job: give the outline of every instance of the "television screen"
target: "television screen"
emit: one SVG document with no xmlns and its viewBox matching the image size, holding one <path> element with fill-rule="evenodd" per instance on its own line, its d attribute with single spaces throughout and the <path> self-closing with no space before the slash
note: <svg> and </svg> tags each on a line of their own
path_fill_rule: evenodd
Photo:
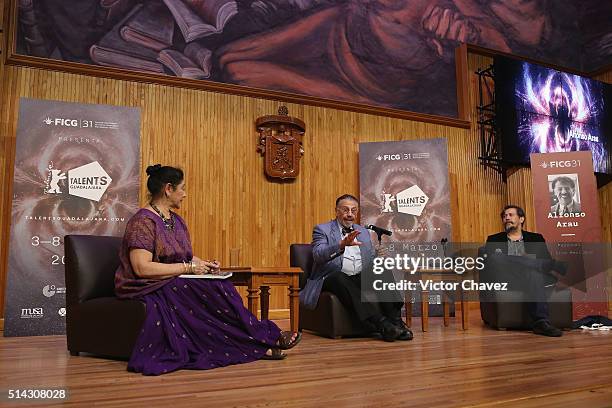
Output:
<svg viewBox="0 0 612 408">
<path fill-rule="evenodd" d="M 612 174 L 610 151 L 612 123 L 612 86 L 584 77 L 505 57 L 496 57 L 494 63 L 495 81 L 496 117 L 499 134 L 502 140 L 502 157 L 505 162 L 512 164 L 529 164 L 529 153 L 563 152 L 572 151 L 592 151 L 595 172 Z"/>
</svg>

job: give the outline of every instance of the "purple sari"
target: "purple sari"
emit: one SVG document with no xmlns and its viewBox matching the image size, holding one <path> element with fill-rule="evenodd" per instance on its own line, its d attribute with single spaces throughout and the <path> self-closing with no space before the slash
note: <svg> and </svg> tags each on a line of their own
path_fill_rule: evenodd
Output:
<svg viewBox="0 0 612 408">
<path fill-rule="evenodd" d="M 146 304 L 147 316 L 128 363 L 128 370 L 149 375 L 157 375 L 181 369 L 207 369 L 254 361 L 261 358 L 276 342 L 280 334 L 279 326 L 268 320 L 260 321 L 244 307 L 242 300 L 232 283 L 226 280 L 188 279 L 176 277 L 162 280 L 142 279 L 135 275 L 129 260 L 129 250 L 142 249 L 152 252 L 154 262 L 176 263 L 192 260 L 192 250 L 188 232 L 183 220 L 175 214 L 175 230 L 166 229 L 161 219 L 149 210 L 142 209 L 128 222 L 120 255 L 121 263 L 116 273 L 116 292 L 118 297 L 138 299 Z"/>
</svg>

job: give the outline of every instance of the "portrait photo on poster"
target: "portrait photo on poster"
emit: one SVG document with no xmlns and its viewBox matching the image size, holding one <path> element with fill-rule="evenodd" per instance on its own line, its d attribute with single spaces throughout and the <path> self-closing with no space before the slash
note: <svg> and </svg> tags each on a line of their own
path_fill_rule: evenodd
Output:
<svg viewBox="0 0 612 408">
<path fill-rule="evenodd" d="M 559 174 L 547 175 L 550 195 L 550 212 L 555 213 L 560 215 L 581 213 L 582 210 L 581 205 L 580 192 L 578 174 L 574 173 L 570 174 Z"/>
</svg>

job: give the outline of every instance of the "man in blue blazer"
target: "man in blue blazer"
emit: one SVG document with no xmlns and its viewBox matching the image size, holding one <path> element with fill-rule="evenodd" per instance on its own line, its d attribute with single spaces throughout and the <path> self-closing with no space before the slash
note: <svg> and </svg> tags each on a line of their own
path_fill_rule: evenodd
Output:
<svg viewBox="0 0 612 408">
<path fill-rule="evenodd" d="M 410 340 L 414 335 L 401 319 L 402 302 L 361 302 L 361 284 L 362 272 L 371 271 L 373 259 L 377 255 L 367 230 L 363 227 L 355 223 L 359 208 L 358 199 L 348 193 L 336 199 L 336 219 L 314 227 L 312 244 L 314 261 L 312 272 L 300 294 L 300 300 L 304 306 L 311 309 L 315 308 L 322 290 L 334 293 L 345 307 L 355 313 L 358 319 L 367 327 L 379 332 L 385 341 Z"/>
</svg>

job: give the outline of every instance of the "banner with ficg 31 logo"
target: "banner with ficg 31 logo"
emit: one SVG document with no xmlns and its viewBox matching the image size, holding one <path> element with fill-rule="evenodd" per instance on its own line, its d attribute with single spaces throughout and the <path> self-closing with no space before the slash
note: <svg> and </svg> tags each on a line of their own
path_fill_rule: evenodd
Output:
<svg viewBox="0 0 612 408">
<path fill-rule="evenodd" d="M 131 215 L 137 210 L 140 180 L 140 108 L 86 104 L 22 98 L 20 104 L 16 143 L 8 269 L 5 302 L 4 336 L 16 336 L 64 334 L 65 326 L 64 239 L 67 234 L 104 235 L 121 236 Z"/>
</svg>

